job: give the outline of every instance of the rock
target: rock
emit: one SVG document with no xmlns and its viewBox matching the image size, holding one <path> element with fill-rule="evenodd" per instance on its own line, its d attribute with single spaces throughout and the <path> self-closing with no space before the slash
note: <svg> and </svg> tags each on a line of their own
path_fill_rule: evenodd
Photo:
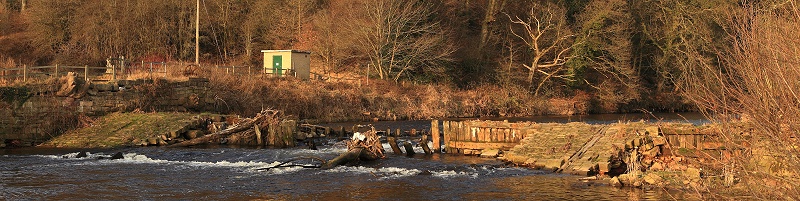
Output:
<svg viewBox="0 0 800 201">
<path fill-rule="evenodd" d="M 657 171 L 659 171 L 664 170 L 664 166 L 663 163 L 659 162 L 654 162 L 652 166 L 651 165 L 650 170 Z"/>
<path fill-rule="evenodd" d="M 622 174 L 618 176 L 617 175 L 618 180 L 623 184 L 621 185 L 632 185 L 633 181 L 634 181 L 634 177 L 632 175 L 628 174 Z"/>
<path fill-rule="evenodd" d="M 191 130 L 185 133 L 184 134 L 184 138 L 189 139 L 194 139 L 196 138 L 204 135 L 204 132 L 200 130 Z"/>
<path fill-rule="evenodd" d="M 618 177 L 614 177 L 610 179 L 609 185 L 616 187 L 620 187 L 624 186 L 623 184 Z"/>
<path fill-rule="evenodd" d="M 161 140 L 166 141 L 168 140 L 168 137 L 165 135 L 161 135 L 160 138 Z"/>
<path fill-rule="evenodd" d="M 480 157 L 489 158 L 494 158 L 498 156 L 500 152 L 500 150 L 496 149 L 484 149 L 481 154 Z"/>
<path fill-rule="evenodd" d="M 5 148 L 6 146 L 7 145 L 3 142 L 0 142 L 0 148 Z"/>
<path fill-rule="evenodd" d="M 523 164 L 527 166 L 532 166 L 536 163 L 536 159 L 534 158 L 528 158 Z"/>
<path fill-rule="evenodd" d="M 165 145 L 168 145 L 168 143 L 164 140 L 160 138 L 158 139 L 157 140 L 157 144 L 155 144 L 161 146 Z"/>
<path fill-rule="evenodd" d="M 158 145 L 158 142 L 159 138 L 155 137 L 150 137 L 152 138 L 148 138 L 147 141 L 148 145 Z"/>
<path fill-rule="evenodd" d="M 58 92 L 57 91 L 56 96 L 63 97 L 68 96 L 75 92 L 76 86 L 78 85 L 75 73 L 73 72 L 69 72 L 65 77 L 61 79 L 65 81 L 65 82 L 60 88 Z"/>
<path fill-rule="evenodd" d="M 122 152 L 117 152 L 117 153 L 111 156 L 110 160 L 123 159 L 124 157 Z"/>
<path fill-rule="evenodd" d="M 82 151 L 78 153 L 75 158 L 84 158 L 88 156 L 87 152 L 83 151 Z"/>
<path fill-rule="evenodd" d="M 655 157 L 660 155 L 660 149 L 657 147 L 651 147 L 651 149 L 644 151 L 641 154 L 645 157 Z"/>
<path fill-rule="evenodd" d="M 663 178 L 658 175 L 654 173 L 648 173 L 650 174 L 646 174 L 643 179 L 646 184 L 655 185 L 659 185 L 663 180 Z"/>
</svg>

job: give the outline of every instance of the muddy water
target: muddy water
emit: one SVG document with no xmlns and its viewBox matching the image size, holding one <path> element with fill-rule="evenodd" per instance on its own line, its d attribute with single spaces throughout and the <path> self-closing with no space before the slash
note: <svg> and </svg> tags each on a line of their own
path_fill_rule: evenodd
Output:
<svg viewBox="0 0 800 201">
<path fill-rule="evenodd" d="M 643 190 L 614 188 L 599 182 L 581 182 L 579 177 L 505 166 L 496 160 L 462 156 L 440 155 L 407 157 L 390 155 L 387 159 L 326 170 L 292 167 L 260 170 L 291 158 L 311 156 L 329 159 L 344 151 L 344 147 L 333 145 L 323 147 L 319 150 L 242 148 L 220 147 L 167 149 L 163 148 L 135 148 L 115 150 L 92 150 L 87 158 L 75 158 L 78 151 L 33 149 L 4 150 L 0 156 L 0 200 L 247 200 L 258 199 L 281 200 L 617 200 L 634 199 L 658 200 L 683 195 L 658 189 Z M 98 160 L 118 151 L 125 153 L 123 160 Z M 298 165 L 313 165 L 317 162 L 306 160 L 292 163 Z"/>
</svg>

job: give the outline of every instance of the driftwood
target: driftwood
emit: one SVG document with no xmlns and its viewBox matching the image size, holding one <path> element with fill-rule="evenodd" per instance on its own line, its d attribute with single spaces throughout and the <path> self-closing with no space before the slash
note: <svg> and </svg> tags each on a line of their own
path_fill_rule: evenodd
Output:
<svg viewBox="0 0 800 201">
<path fill-rule="evenodd" d="M 362 134 L 360 133 L 355 133 L 353 137 L 347 143 L 348 151 L 322 165 L 320 168 L 327 169 L 357 161 L 368 161 L 377 160 L 385 157 L 383 153 L 383 147 L 380 141 L 379 135 L 378 137 L 373 127 L 373 129 Z"/>
<path fill-rule="evenodd" d="M 237 133 L 252 129 L 257 125 L 264 123 L 264 121 L 274 121 L 275 117 L 278 112 L 273 110 L 264 110 L 258 114 L 252 119 L 246 119 L 242 120 L 239 124 L 233 127 L 207 135 L 197 138 L 168 146 L 169 147 L 179 147 L 190 146 L 207 143 L 235 133 Z"/>
</svg>

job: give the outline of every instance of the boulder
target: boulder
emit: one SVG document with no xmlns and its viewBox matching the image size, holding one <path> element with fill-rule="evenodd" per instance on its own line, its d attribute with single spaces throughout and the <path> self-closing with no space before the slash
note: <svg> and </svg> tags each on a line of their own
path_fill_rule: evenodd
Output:
<svg viewBox="0 0 800 201">
<path fill-rule="evenodd" d="M 122 153 L 120 152 L 119 152 L 115 153 L 115 154 L 111 156 L 110 160 L 123 159 L 124 157 Z"/>
<path fill-rule="evenodd" d="M 204 135 L 204 132 L 200 130 L 191 130 L 185 133 L 184 134 L 184 138 L 189 139 L 194 139 L 196 138 Z"/>
<path fill-rule="evenodd" d="M 75 158 L 84 158 L 88 156 L 87 152 L 83 151 L 82 151 L 78 153 Z"/>
<path fill-rule="evenodd" d="M 484 149 L 481 154 L 480 157 L 489 158 L 494 158 L 498 156 L 500 152 L 500 150 L 498 149 Z"/>
</svg>

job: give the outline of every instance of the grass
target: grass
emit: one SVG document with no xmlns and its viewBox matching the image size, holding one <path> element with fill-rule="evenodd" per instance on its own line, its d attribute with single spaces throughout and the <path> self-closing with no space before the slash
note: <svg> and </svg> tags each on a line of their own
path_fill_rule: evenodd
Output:
<svg viewBox="0 0 800 201">
<path fill-rule="evenodd" d="M 167 134 L 171 131 L 179 129 L 192 121 L 192 117 L 199 115 L 190 113 L 112 113 L 101 118 L 95 121 L 91 126 L 70 131 L 53 139 L 41 146 L 48 147 L 73 148 L 104 148 L 126 146 L 133 145 L 130 143 L 137 139 L 142 140 Z"/>
</svg>

